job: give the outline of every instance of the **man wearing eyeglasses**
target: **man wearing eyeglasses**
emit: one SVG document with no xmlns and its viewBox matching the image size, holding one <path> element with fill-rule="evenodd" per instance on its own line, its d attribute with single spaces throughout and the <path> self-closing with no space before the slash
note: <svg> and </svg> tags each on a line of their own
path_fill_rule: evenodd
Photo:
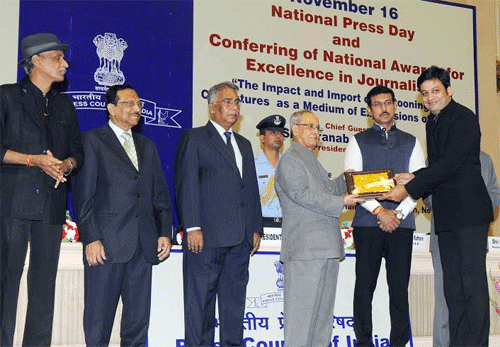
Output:
<svg viewBox="0 0 500 347">
<path fill-rule="evenodd" d="M 400 203 L 388 202 L 379 202 L 372 198 L 357 206 L 352 224 L 354 241 L 356 249 L 356 276 L 353 307 L 354 327 L 358 346 L 375 346 L 371 340 L 373 332 L 372 325 L 372 300 L 380 269 L 382 258 L 385 258 L 389 293 L 389 307 L 391 319 L 390 346 L 405 346 L 410 337 L 408 290 L 415 225 L 413 210 L 417 203 L 408 197 Z M 369 91 L 365 99 L 367 106 L 367 112 L 373 119 L 372 127 L 351 137 L 346 152 L 344 164 L 345 169 L 353 169 L 357 171 L 381 170 L 392 169 L 395 173 L 412 172 L 425 166 L 424 156 L 419 141 L 413 136 L 397 128 L 394 119 L 396 108 L 395 92 L 384 86 L 376 86 Z"/>
<path fill-rule="evenodd" d="M 220 346 L 243 346 L 243 320 L 246 298 L 246 288 L 249 278 L 249 258 L 258 250 L 262 231 L 262 215 L 253 154 L 250 142 L 232 130 L 240 115 L 240 102 L 237 86 L 229 81 L 212 86 L 208 92 L 208 107 L 210 119 L 206 125 L 184 131 L 178 145 L 175 162 L 175 177 L 176 201 L 181 222 L 186 233 L 183 242 L 184 319 L 185 323 L 185 346 L 213 346 L 215 330 L 215 301 L 218 300 L 220 341 Z"/>
<path fill-rule="evenodd" d="M 83 153 L 76 111 L 70 99 L 56 91 L 53 84 L 64 81 L 69 64 L 64 58 L 69 46 L 61 42 L 53 33 L 38 33 L 24 38 L 22 42 L 22 59 L 19 63 L 25 70 L 27 77 L 18 83 L 0 86 L 0 135 L 1 187 L 1 222 L 0 301 L 0 346 L 13 346 L 19 288 L 26 257 L 28 242 L 30 245 L 30 256 L 28 276 L 28 304 L 23 341 L 24 346 L 49 346 L 51 342 L 55 287 L 63 225 L 66 219 L 68 176 L 74 174 L 83 165 Z"/>
<path fill-rule="evenodd" d="M 170 197 L 156 146 L 151 140 L 130 130 L 140 122 L 142 104 L 135 90 L 130 85 L 114 85 L 106 93 L 106 107 L 109 118 L 108 123 L 102 127 L 83 133 L 83 141 L 86 163 L 76 178 L 74 195 L 78 214 L 78 225 L 84 248 L 85 303 L 84 312 L 84 331 L 87 346 L 108 346 L 118 302 L 121 296 L 123 305 L 120 334 L 122 346 L 145 346 L 150 314 L 152 267 L 169 257 L 171 245 L 172 223 Z"/>
<path fill-rule="evenodd" d="M 293 141 L 290 147 L 282 156 L 276 169 L 276 188 L 283 212 L 282 237 L 280 260 L 284 265 L 284 279 L 285 283 L 284 300 L 284 329 L 285 343 L 287 347 L 309 347 L 328 346 L 331 341 L 333 315 L 339 263 L 345 257 L 339 222 L 339 218 L 344 206 L 351 206 L 363 200 L 354 195 L 340 196 L 348 191 L 342 174 L 333 180 L 329 179 L 328 172 L 324 169 L 315 156 L 315 150 L 318 144 L 320 131 L 319 120 L 313 113 L 304 110 L 295 112 L 290 119 L 291 132 Z"/>
</svg>

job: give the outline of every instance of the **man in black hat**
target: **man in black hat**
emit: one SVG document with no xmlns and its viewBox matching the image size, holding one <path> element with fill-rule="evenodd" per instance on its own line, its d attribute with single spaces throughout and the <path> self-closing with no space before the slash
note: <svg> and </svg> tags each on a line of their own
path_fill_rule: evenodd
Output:
<svg viewBox="0 0 500 347">
<path fill-rule="evenodd" d="M 275 169 L 278 163 L 280 156 L 280 150 L 283 144 L 284 138 L 284 133 L 289 131 L 285 127 L 286 119 L 280 115 L 271 115 L 261 120 L 256 127 L 260 132 L 260 140 L 262 145 L 263 151 L 260 155 L 255 158 L 256 173 L 257 173 L 264 226 L 267 227 L 277 227 L 281 228 L 281 222 L 282 214 L 280 205 L 274 185 L 275 179 Z"/>
<path fill-rule="evenodd" d="M 28 76 L 19 83 L 0 86 L 0 114 L 1 210 L 0 216 L 1 230 L 0 246 L 2 255 L 0 265 L 1 286 L 0 297 L 1 323 L 0 346 L 9 346 L 13 344 L 20 279 L 23 271 L 28 241 L 30 242 L 30 265 L 28 273 L 28 305 L 23 342 L 23 346 L 49 346 L 51 342 L 55 283 L 59 256 L 62 227 L 65 221 L 68 176 L 75 173 L 83 163 L 83 153 L 76 111 L 70 99 L 52 89 L 53 82 L 63 82 L 68 65 L 64 55 L 68 48 L 68 44 L 62 44 L 54 34 L 41 33 L 25 37 L 22 42 L 23 59 L 19 62 Z"/>
</svg>

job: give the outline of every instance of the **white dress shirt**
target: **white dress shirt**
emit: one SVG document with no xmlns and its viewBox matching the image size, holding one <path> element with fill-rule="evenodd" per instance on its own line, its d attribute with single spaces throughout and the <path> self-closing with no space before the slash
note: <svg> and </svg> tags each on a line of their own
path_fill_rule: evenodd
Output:
<svg viewBox="0 0 500 347">
<path fill-rule="evenodd" d="M 344 161 L 344 170 L 353 169 L 356 171 L 363 171 L 363 161 L 361 151 L 354 135 L 349 139 L 349 144 L 346 149 Z M 409 162 L 409 171 L 412 172 L 416 171 L 426 166 L 423 150 L 417 138 Z M 417 203 L 408 195 L 405 199 L 403 199 L 396 209 L 401 211 L 403 218 L 404 220 L 408 214 L 412 212 Z M 369 199 L 360 205 L 372 213 L 377 207 L 381 205 L 376 199 Z M 375 123 L 377 125 L 381 127 L 379 124 Z"/>
<path fill-rule="evenodd" d="M 228 131 L 231 132 L 231 144 L 233 148 L 235 156 L 236 162 L 236 164 L 240 173 L 241 178 L 242 176 L 242 156 L 240 150 L 234 137 L 234 132 L 233 134 L 232 129 L 231 127 Z M 213 124 L 217 131 L 220 135 L 224 142 L 225 143 L 227 143 L 227 139 L 225 135 L 224 134 L 226 131 L 224 128 L 212 120 L 209 121 Z"/>
<path fill-rule="evenodd" d="M 130 128 L 127 132 L 116 125 L 110 120 L 109 119 L 108 124 L 111 128 L 117 137 L 121 144 L 123 147 L 123 145 L 125 141 L 123 137 L 121 135 L 124 133 L 128 133 L 131 135 L 130 138 L 133 144 L 135 149 L 135 144 L 133 138 L 131 129 Z"/>
</svg>

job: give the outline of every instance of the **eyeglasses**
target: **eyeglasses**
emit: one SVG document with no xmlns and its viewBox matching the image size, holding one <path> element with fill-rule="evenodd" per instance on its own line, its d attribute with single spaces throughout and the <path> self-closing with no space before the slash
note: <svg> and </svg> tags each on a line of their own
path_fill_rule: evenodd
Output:
<svg viewBox="0 0 500 347">
<path fill-rule="evenodd" d="M 305 126 L 311 131 L 316 130 L 320 133 L 324 130 L 318 125 L 314 125 L 316 124 L 308 123 L 310 124 L 295 124 L 301 126 Z"/>
<path fill-rule="evenodd" d="M 239 99 L 225 99 L 223 100 L 214 102 L 217 103 L 222 103 L 223 105 L 228 107 L 234 104 L 234 105 L 239 106 L 241 102 L 241 100 Z"/>
<path fill-rule="evenodd" d="M 383 104 L 384 105 L 387 107 L 389 107 L 393 105 L 395 103 L 391 100 L 387 100 L 383 102 L 375 102 L 370 105 L 375 108 L 381 108 Z"/>
<path fill-rule="evenodd" d="M 122 103 L 131 108 L 135 106 L 142 108 L 142 101 L 133 101 L 129 100 L 131 101 L 119 101 L 116 103 Z"/>
</svg>

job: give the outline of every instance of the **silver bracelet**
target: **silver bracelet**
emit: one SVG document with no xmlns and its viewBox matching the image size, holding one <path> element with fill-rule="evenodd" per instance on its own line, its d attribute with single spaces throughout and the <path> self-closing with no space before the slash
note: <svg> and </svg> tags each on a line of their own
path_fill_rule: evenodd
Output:
<svg viewBox="0 0 500 347">
<path fill-rule="evenodd" d="M 70 168 L 68 172 L 64 173 L 64 177 L 65 175 L 66 177 L 70 175 L 74 168 L 72 161 L 68 159 L 66 159 L 69 163 L 70 164 Z"/>
</svg>

